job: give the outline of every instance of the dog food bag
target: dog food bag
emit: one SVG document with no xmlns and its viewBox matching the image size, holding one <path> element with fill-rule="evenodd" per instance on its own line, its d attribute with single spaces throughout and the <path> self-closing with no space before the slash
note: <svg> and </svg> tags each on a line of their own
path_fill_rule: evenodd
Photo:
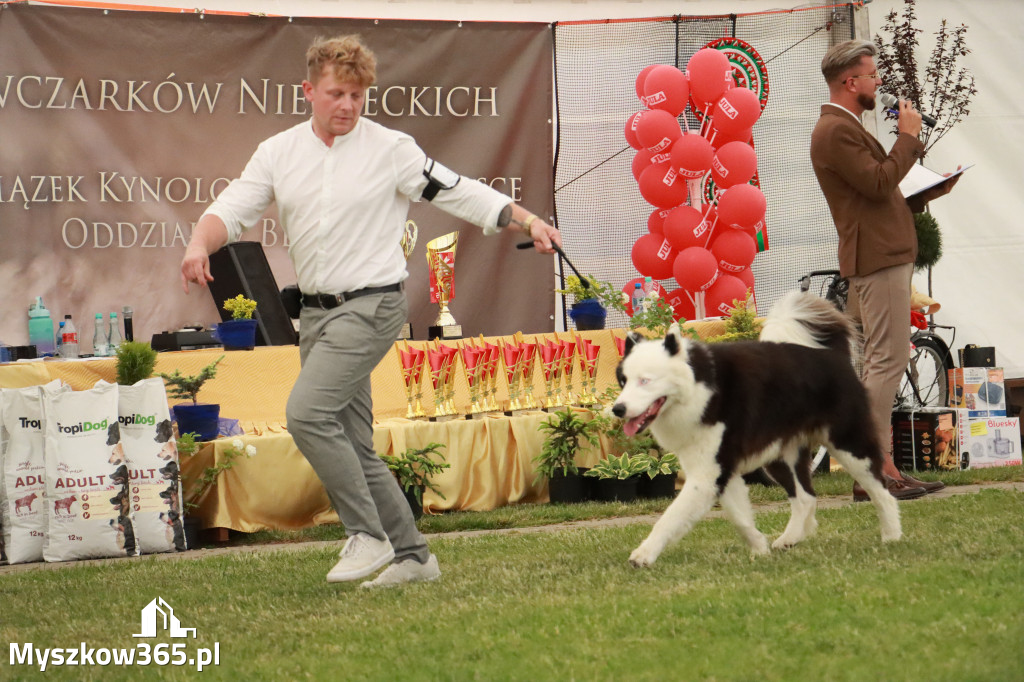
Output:
<svg viewBox="0 0 1024 682">
<path fill-rule="evenodd" d="M 32 386 L 24 388 L 0 390 L 0 503 L 0 524 L 5 554 L 9 563 L 41 561 L 48 523 L 45 495 L 44 427 L 43 423 L 42 386 Z M 57 380 L 48 385 L 49 390 L 56 392 L 69 392 L 70 388 Z"/>
<path fill-rule="evenodd" d="M 178 456 L 164 384 L 159 377 L 140 381 L 133 386 L 119 386 L 119 418 L 121 439 L 128 468 L 132 517 L 135 540 L 142 554 L 186 550 L 183 528 Z"/>
<path fill-rule="evenodd" d="M 100 382 L 91 390 L 59 393 L 43 390 L 45 445 L 46 504 L 49 517 L 48 532 L 43 552 L 44 561 L 55 561 L 122 556 L 137 554 L 132 532 L 129 496 L 129 480 L 118 420 L 118 385 Z"/>
</svg>

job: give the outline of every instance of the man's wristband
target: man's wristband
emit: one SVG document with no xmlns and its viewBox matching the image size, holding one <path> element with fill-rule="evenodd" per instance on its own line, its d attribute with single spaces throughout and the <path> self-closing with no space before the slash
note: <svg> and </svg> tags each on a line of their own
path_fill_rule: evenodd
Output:
<svg viewBox="0 0 1024 682">
<path fill-rule="evenodd" d="M 527 235 L 530 235 L 531 227 L 534 221 L 538 219 L 538 216 L 534 214 L 531 214 L 522 222 L 523 230 Z"/>
</svg>

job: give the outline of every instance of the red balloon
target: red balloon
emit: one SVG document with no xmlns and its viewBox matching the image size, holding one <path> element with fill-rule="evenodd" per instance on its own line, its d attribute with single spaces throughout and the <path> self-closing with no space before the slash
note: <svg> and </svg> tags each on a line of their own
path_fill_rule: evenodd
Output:
<svg viewBox="0 0 1024 682">
<path fill-rule="evenodd" d="M 640 111 L 630 116 L 627 120 L 624 131 L 626 142 L 635 149 L 642 149 L 643 147 L 637 139 L 636 130 L 638 123 L 640 119 L 647 111 Z"/>
<path fill-rule="evenodd" d="M 651 158 L 654 154 L 648 150 L 640 149 L 635 155 L 631 164 L 631 169 L 634 177 L 638 182 L 641 172 L 651 165 Z"/>
<path fill-rule="evenodd" d="M 754 176 L 757 170 L 757 163 L 756 154 L 752 146 L 743 142 L 733 141 L 722 145 L 715 154 L 711 168 L 712 177 L 717 187 L 721 189 L 726 189 L 735 185 L 748 183 Z"/>
<path fill-rule="evenodd" d="M 673 208 L 664 221 L 664 235 L 677 250 L 681 250 L 695 246 L 704 246 L 704 239 L 707 227 L 703 220 L 700 212 L 690 206 L 684 205 Z"/>
<path fill-rule="evenodd" d="M 755 286 L 755 280 L 752 268 L 748 267 L 738 272 L 733 274 L 743 282 L 752 293 Z"/>
<path fill-rule="evenodd" d="M 642 101 L 644 97 L 644 84 L 651 71 L 662 65 L 656 64 L 652 64 L 641 70 L 636 79 L 635 84 L 635 90 L 638 97 Z"/>
<path fill-rule="evenodd" d="M 727 316 L 734 307 L 734 300 L 742 301 L 746 299 L 747 285 L 740 279 L 732 275 L 722 274 L 718 279 L 707 291 L 705 297 L 705 311 L 708 316 Z"/>
<path fill-rule="evenodd" d="M 656 208 L 650 215 L 647 223 L 648 231 L 653 234 L 664 235 L 664 223 L 671 209 L 666 209 Z"/>
<path fill-rule="evenodd" d="M 686 70 L 689 81 L 691 93 L 696 101 L 702 104 L 707 104 L 718 100 L 732 83 L 732 67 L 727 57 L 723 52 L 713 48 L 703 48 L 695 53 L 688 62 Z"/>
<path fill-rule="evenodd" d="M 656 153 L 669 149 L 673 142 L 682 135 L 680 125 L 675 116 L 663 110 L 655 109 L 644 112 L 636 124 L 636 136 L 641 147 Z"/>
<path fill-rule="evenodd" d="M 718 276 L 717 262 L 714 255 L 706 249 L 699 247 L 691 247 L 679 252 L 673 264 L 672 273 L 681 287 L 690 292 L 696 292 L 708 289 L 715 281 Z"/>
<path fill-rule="evenodd" d="M 681 175 L 687 179 L 696 179 L 701 177 L 711 169 L 714 156 L 714 150 L 711 144 L 703 137 L 696 133 L 686 133 L 676 140 L 671 149 L 671 165 L 679 170 Z"/>
<path fill-rule="evenodd" d="M 710 249 L 718 261 L 718 266 L 723 272 L 733 274 L 741 271 L 749 267 L 757 253 L 756 243 L 750 236 L 739 230 L 729 230 L 724 232 L 715 239 Z"/>
<path fill-rule="evenodd" d="M 696 313 L 694 304 L 684 290 L 679 288 L 665 294 L 665 300 L 673 308 L 673 318 L 676 320 L 691 320 L 696 317 Z"/>
<path fill-rule="evenodd" d="M 661 208 L 671 208 L 679 205 L 686 200 L 688 188 L 684 179 L 667 163 L 652 165 L 643 170 L 638 181 L 640 192 L 644 199 L 652 205 Z"/>
<path fill-rule="evenodd" d="M 644 96 L 642 100 L 649 109 L 661 109 L 676 117 L 685 110 L 689 95 L 689 83 L 685 74 L 674 66 L 668 65 L 658 65 L 649 72 L 644 83 Z"/>
<path fill-rule="evenodd" d="M 738 87 L 726 91 L 718 101 L 713 109 L 712 120 L 713 125 L 718 131 L 728 134 L 737 134 L 753 126 L 759 118 L 761 113 L 760 101 L 753 91 L 746 88 Z"/>
<path fill-rule="evenodd" d="M 712 127 L 708 137 L 716 151 L 729 142 L 738 141 L 753 145 L 752 128 L 743 130 L 726 133 Z"/>
<path fill-rule="evenodd" d="M 632 262 L 638 271 L 642 274 L 656 280 L 666 279 L 672 275 L 674 259 L 677 251 L 672 248 L 670 243 L 663 236 L 652 234 L 642 235 L 634 244 L 631 253 Z"/>
<path fill-rule="evenodd" d="M 759 188 L 749 184 L 739 184 L 727 189 L 720 195 L 717 206 L 719 221 L 728 225 L 739 227 L 747 227 L 755 225 L 764 219 L 766 210 L 766 201 L 764 195 Z"/>
</svg>

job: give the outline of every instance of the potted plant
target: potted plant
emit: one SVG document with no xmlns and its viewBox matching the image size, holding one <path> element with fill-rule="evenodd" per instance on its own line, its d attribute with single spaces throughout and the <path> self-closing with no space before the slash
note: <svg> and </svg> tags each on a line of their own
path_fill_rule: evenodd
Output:
<svg viewBox="0 0 1024 682">
<path fill-rule="evenodd" d="M 586 477 L 598 478 L 598 496 L 601 500 L 627 502 L 635 500 L 637 496 L 637 488 L 641 473 L 648 471 L 648 464 L 644 457 L 636 454 L 624 453 L 617 457 L 613 455 L 605 458 L 585 473 Z"/>
<path fill-rule="evenodd" d="M 578 330 L 592 330 L 604 328 L 607 311 L 600 299 L 597 280 L 590 276 L 583 280 L 575 275 L 570 275 L 565 280 L 566 288 L 557 290 L 556 293 L 571 296 L 573 301 L 569 313 L 570 317 Z"/>
<path fill-rule="evenodd" d="M 221 453 L 219 460 L 201 470 L 196 474 L 181 474 L 182 505 L 184 521 L 183 527 L 188 548 L 196 548 L 199 544 L 199 518 L 192 513 L 199 506 L 216 483 L 223 472 L 233 467 L 240 456 L 251 458 L 258 453 L 254 445 L 245 445 L 241 440 L 236 438 Z M 200 440 L 196 432 L 184 432 L 177 438 L 176 443 L 179 461 L 183 461 L 195 455 L 200 447 Z"/>
<path fill-rule="evenodd" d="M 744 301 L 734 300 L 734 305 L 724 323 L 725 330 L 723 334 L 708 338 L 706 342 L 725 342 L 749 340 L 756 341 L 760 335 L 762 323 L 756 319 L 756 315 L 749 291 L 747 297 Z"/>
<path fill-rule="evenodd" d="M 116 369 L 117 375 L 116 384 L 129 386 L 152 376 L 157 357 L 157 353 L 148 342 L 126 341 L 118 345 L 116 352 Z"/>
<path fill-rule="evenodd" d="M 158 373 L 165 382 L 169 397 L 179 399 L 189 398 L 192 403 L 182 403 L 172 406 L 179 433 L 193 432 L 198 434 L 197 440 L 213 440 L 218 436 L 220 404 L 200 404 L 197 400 L 197 395 L 204 382 L 215 377 L 217 365 L 226 357 L 222 354 L 217 360 L 203 368 L 197 376 L 183 376 L 177 368 L 173 374 Z"/>
<path fill-rule="evenodd" d="M 590 419 L 584 419 L 580 413 L 568 408 L 556 413 L 537 428 L 548 433 L 540 453 L 533 459 L 537 466 L 537 476 L 547 478 L 549 482 L 549 498 L 551 503 L 568 503 L 585 501 L 588 497 L 586 483 L 582 477 L 583 472 L 574 464 L 577 453 L 586 442 L 595 447 L 598 443 L 597 424 Z"/>
<path fill-rule="evenodd" d="M 400 455 L 380 455 L 398 481 L 406 497 L 415 518 L 420 518 L 423 513 L 422 495 L 425 489 L 429 488 L 443 499 L 447 499 L 431 480 L 431 477 L 450 467 L 440 450 L 445 445 L 432 442 L 422 448 L 409 448 Z M 435 461 L 433 457 L 439 458 L 442 462 Z"/>
<path fill-rule="evenodd" d="M 677 475 L 681 467 L 677 457 L 674 453 L 663 453 L 659 450 L 653 454 L 649 452 L 640 452 L 635 455 L 644 468 L 638 482 L 637 493 L 638 497 L 646 499 L 663 498 L 670 498 L 675 496 Z"/>
<path fill-rule="evenodd" d="M 255 337 L 257 321 L 252 319 L 258 302 L 240 295 L 224 301 L 223 308 L 227 311 L 232 313 L 232 319 L 221 322 L 217 326 L 215 334 L 227 350 L 252 350 L 255 345 Z"/>
</svg>

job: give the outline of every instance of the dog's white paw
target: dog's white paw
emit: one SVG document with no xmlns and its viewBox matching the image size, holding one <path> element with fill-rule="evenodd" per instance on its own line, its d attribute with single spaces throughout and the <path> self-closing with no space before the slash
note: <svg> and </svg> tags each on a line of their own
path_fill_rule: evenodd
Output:
<svg viewBox="0 0 1024 682">
<path fill-rule="evenodd" d="M 783 535 L 776 539 L 772 544 L 772 549 L 788 549 L 792 547 L 797 544 L 798 540 L 791 539 Z"/>
<path fill-rule="evenodd" d="M 750 545 L 752 556 L 762 556 L 770 554 L 770 551 L 767 540 L 762 536 L 759 542 Z"/>
<path fill-rule="evenodd" d="M 659 552 L 653 550 L 645 543 L 640 545 L 637 549 L 633 551 L 629 558 L 630 564 L 635 567 L 640 568 L 649 566 L 657 560 Z"/>
</svg>

